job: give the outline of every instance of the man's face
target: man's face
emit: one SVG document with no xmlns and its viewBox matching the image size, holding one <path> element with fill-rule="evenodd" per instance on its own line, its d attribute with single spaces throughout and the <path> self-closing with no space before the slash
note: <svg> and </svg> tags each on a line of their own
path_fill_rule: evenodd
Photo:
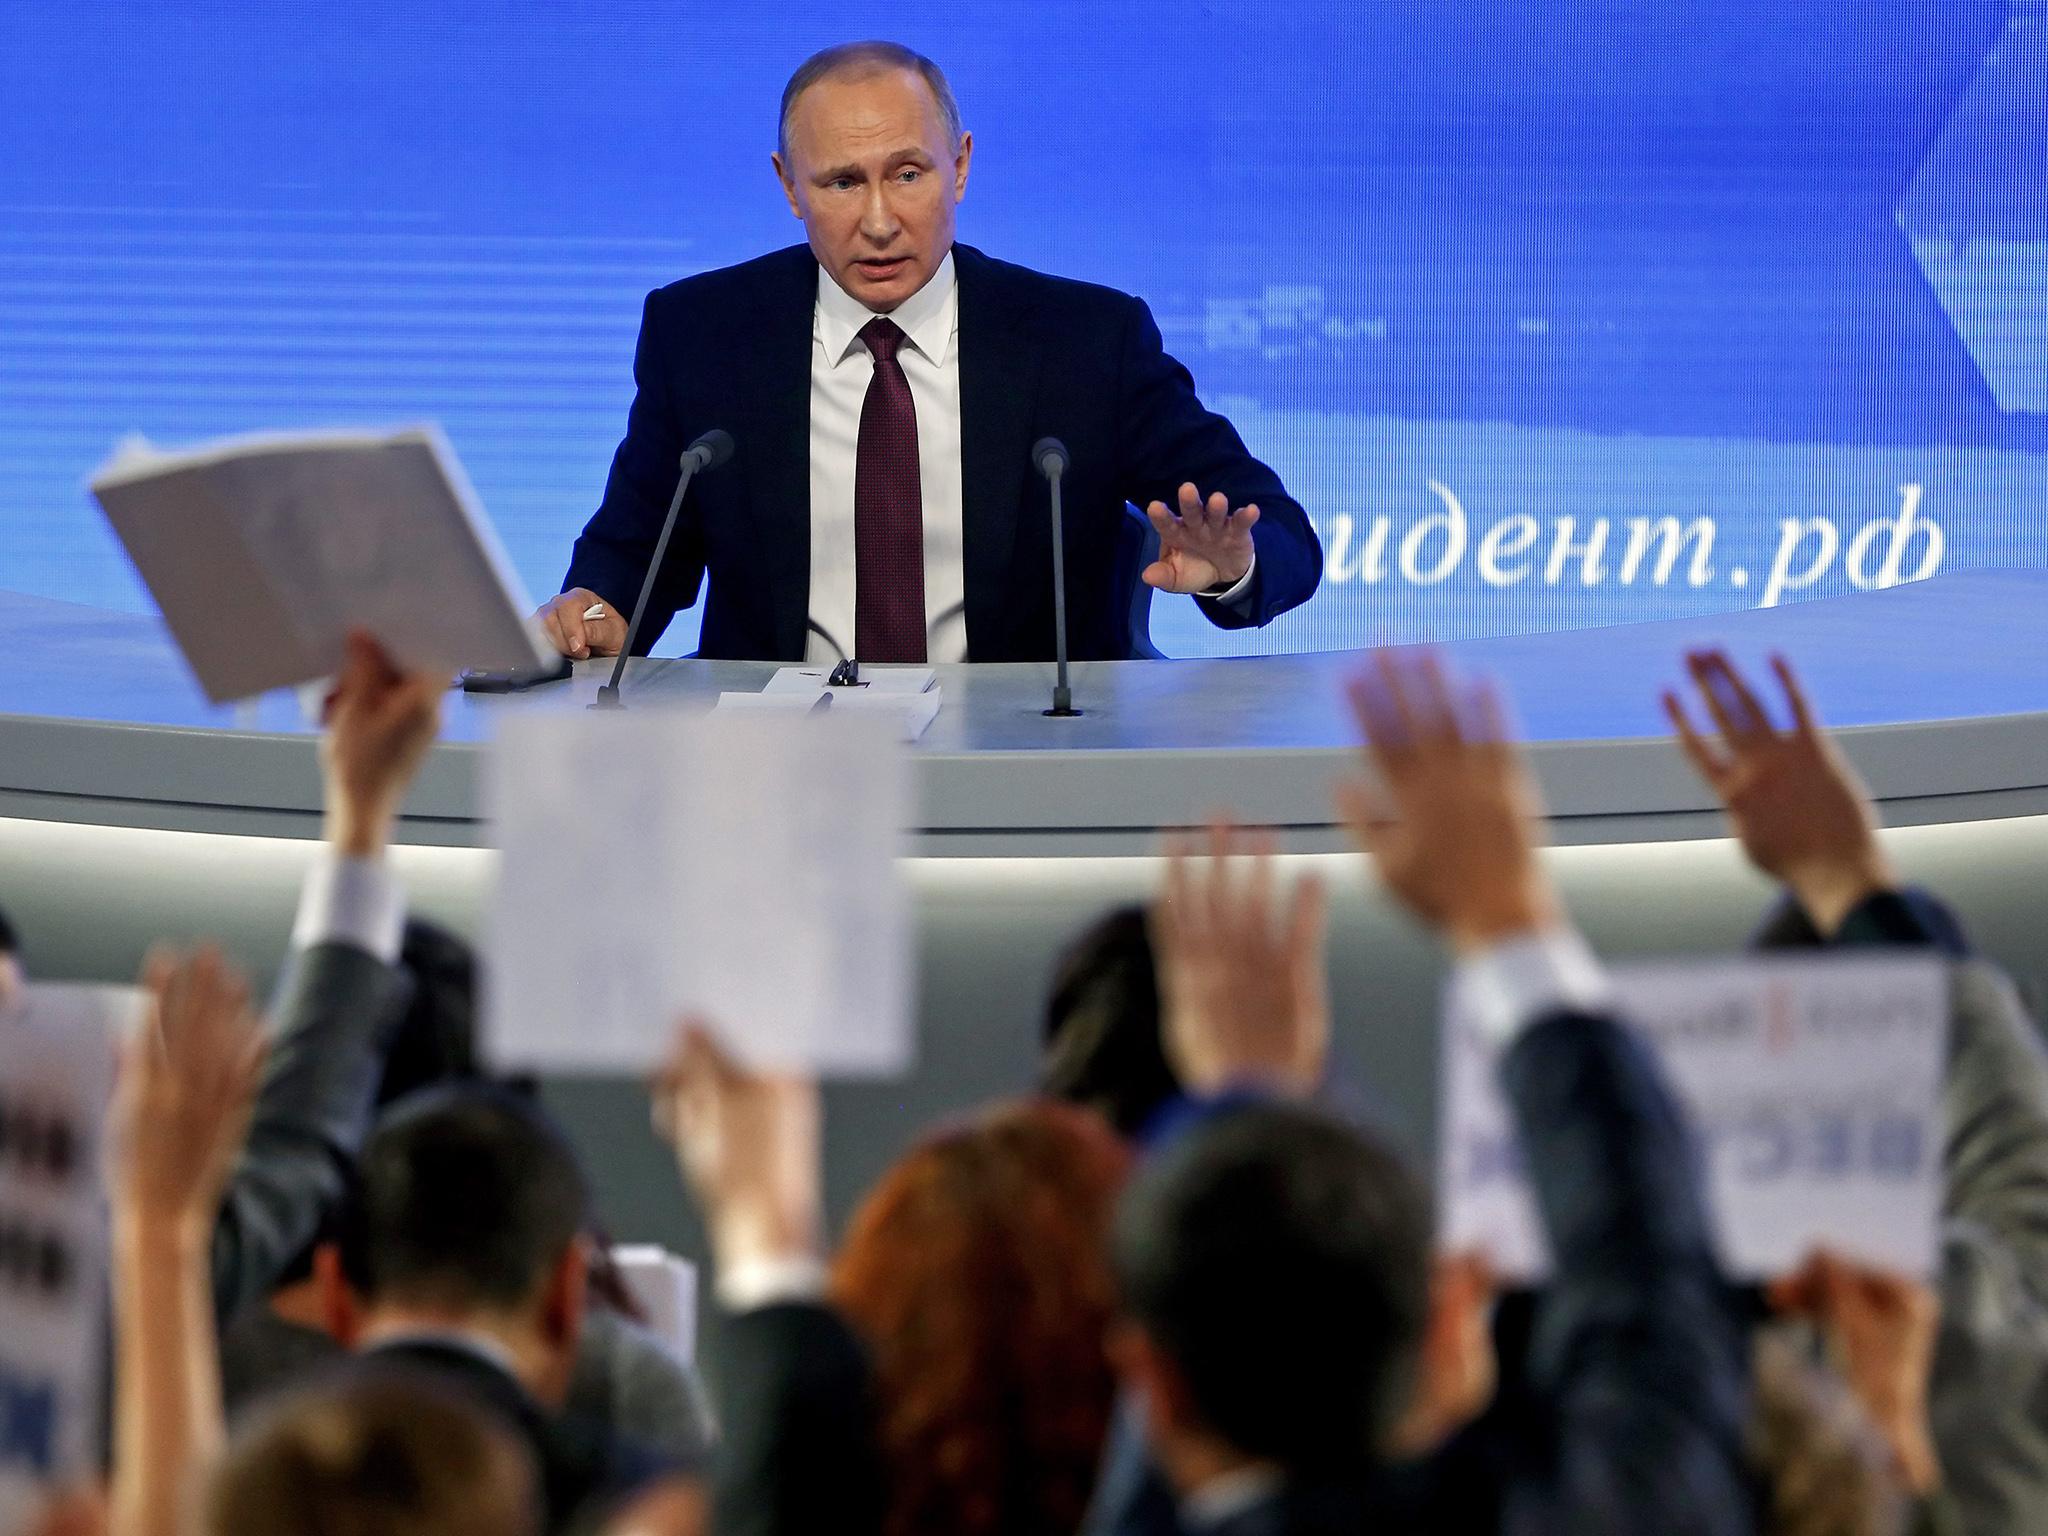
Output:
<svg viewBox="0 0 2048 1536">
<path fill-rule="evenodd" d="M 953 245 L 956 205 L 964 195 L 972 146 L 970 134 L 952 146 L 931 90 L 915 72 L 894 69 L 815 83 L 797 101 L 789 124 L 787 153 L 773 159 L 793 211 L 804 223 L 810 245 L 821 265 L 846 292 L 876 313 L 890 312 L 925 285 Z"/>
</svg>

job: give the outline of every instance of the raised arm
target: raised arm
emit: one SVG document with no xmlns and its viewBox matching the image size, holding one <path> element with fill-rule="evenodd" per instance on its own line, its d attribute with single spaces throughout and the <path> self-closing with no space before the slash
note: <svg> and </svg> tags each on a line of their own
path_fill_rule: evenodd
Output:
<svg viewBox="0 0 2048 1536">
<path fill-rule="evenodd" d="M 111 1536 L 181 1536 L 198 1479 L 219 1453 L 224 1435 L 213 1299 L 206 1261 L 209 1236 L 231 1162 L 247 1128 L 264 1049 L 262 1033 L 248 1005 L 248 986 L 211 950 L 192 957 L 152 954 L 142 978 L 153 1002 L 151 1015 L 125 1046 L 114 1103 L 112 1163 L 116 1337 L 116 1450 L 111 1517 Z"/>
<path fill-rule="evenodd" d="M 870 1366 L 850 1329 L 826 1303 L 820 1212 L 819 1108 L 816 1084 L 805 1078 L 765 1076 L 740 1067 L 700 1025 L 687 1025 L 654 1089 L 656 1125 L 674 1144 L 681 1169 L 703 1212 L 716 1267 L 716 1297 L 727 1316 L 718 1395 L 724 1437 L 718 1454 L 713 1523 L 715 1536 L 798 1536 L 828 1530 L 851 1536 L 874 1536 L 881 1523 L 881 1475 Z"/>
<path fill-rule="evenodd" d="M 1501 1530 L 1738 1532 L 1751 1528 L 1742 1432 L 1747 1338 L 1725 1304 L 1687 1126 L 1650 1053 L 1608 1010 L 1604 975 L 1574 929 L 1535 852 L 1540 802 L 1491 689 L 1455 684 L 1434 658 L 1380 654 L 1351 690 L 1373 771 L 1342 786 L 1339 804 L 1393 896 L 1446 939 L 1457 958 L 1453 989 L 1480 1026 L 1508 1044 L 1502 1072 L 1555 1265 L 1541 1299 L 1528 1370 L 1551 1452 L 1509 1482 Z"/>
<path fill-rule="evenodd" d="M 346 1170 L 368 1129 L 389 1040 L 410 995 L 410 985 L 397 964 L 404 911 L 402 894 L 387 861 L 388 846 L 402 799 L 438 730 L 443 680 L 399 673 L 368 638 L 356 636 L 331 703 L 323 753 L 327 815 L 323 847 L 308 876 L 294 930 L 292 951 L 272 1010 L 275 1034 L 246 1146 L 235 1166 L 212 1238 L 212 1278 L 222 1318 L 268 1293 L 277 1277 L 315 1236 L 344 1193 Z"/>
</svg>

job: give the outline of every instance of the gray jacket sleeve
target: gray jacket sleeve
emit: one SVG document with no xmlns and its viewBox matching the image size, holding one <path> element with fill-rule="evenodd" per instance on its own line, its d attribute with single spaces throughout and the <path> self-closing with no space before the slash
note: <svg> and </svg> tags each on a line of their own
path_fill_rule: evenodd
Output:
<svg viewBox="0 0 2048 1536">
<path fill-rule="evenodd" d="M 608 1427 L 678 1465 L 694 1471 L 707 1463 L 715 1441 L 710 1404 L 698 1374 L 651 1331 L 605 1307 L 591 1306 L 585 1319 L 567 1404 L 569 1414 Z"/>
<path fill-rule="evenodd" d="M 214 1230 L 211 1260 L 217 1314 L 225 1320 L 251 1301 L 266 1296 L 287 1266 L 302 1252 L 343 1197 L 350 1165 L 369 1128 L 390 1037 L 411 996 L 408 973 L 349 944 L 322 943 L 292 952 L 273 1003 L 270 1053 L 245 1146 L 235 1166 Z"/>
<path fill-rule="evenodd" d="M 1946 1079 L 1941 1323 L 1930 1385 L 1930 1413 L 1950 1495 L 1971 1533 L 2048 1531 L 2048 1053 L 2008 978 L 1992 964 L 1969 960 L 1953 967 L 1950 1054 Z"/>
</svg>

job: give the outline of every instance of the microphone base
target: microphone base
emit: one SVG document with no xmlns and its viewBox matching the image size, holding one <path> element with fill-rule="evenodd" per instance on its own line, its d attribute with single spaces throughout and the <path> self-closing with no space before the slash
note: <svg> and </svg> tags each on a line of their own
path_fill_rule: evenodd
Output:
<svg viewBox="0 0 2048 1536">
<path fill-rule="evenodd" d="M 625 709 L 618 685 L 608 684 L 601 685 L 596 697 L 588 707 L 592 710 L 621 710 Z"/>
<path fill-rule="evenodd" d="M 1069 704 L 1058 704 L 1042 711 L 1042 716 L 1050 718 L 1078 718 L 1084 715 L 1085 711 L 1073 707 Z"/>
</svg>

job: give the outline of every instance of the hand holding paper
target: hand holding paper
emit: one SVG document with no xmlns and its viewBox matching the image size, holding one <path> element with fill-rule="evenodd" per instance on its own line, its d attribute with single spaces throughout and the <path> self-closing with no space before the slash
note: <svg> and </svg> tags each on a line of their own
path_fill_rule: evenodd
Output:
<svg viewBox="0 0 2048 1536">
<path fill-rule="evenodd" d="M 1413 913 L 1463 951 L 1556 924 L 1562 908 L 1535 854 L 1542 809 L 1535 785 L 1509 735 L 1500 701 L 1489 683 L 1456 688 L 1433 653 L 1414 657 L 1383 649 L 1349 685 L 1349 693 L 1378 782 L 1360 777 L 1339 784 L 1338 808 L 1391 892 Z"/>
<path fill-rule="evenodd" d="M 1771 665 L 1785 694 L 1793 724 L 1789 732 L 1776 729 L 1762 703 L 1723 651 L 1691 653 L 1686 659 L 1692 678 L 1721 734 L 1718 748 L 1696 730 L 1677 692 L 1666 690 L 1662 702 L 1689 760 L 1727 808 L 1732 829 L 1756 867 L 1790 887 L 1820 932 L 1831 935 L 1851 910 L 1871 894 L 1897 886 L 1898 878 L 1875 835 L 1876 817 L 1870 794 L 1846 758 L 1818 723 L 1788 662 L 1775 656 Z"/>
<path fill-rule="evenodd" d="M 1211 829 L 1207 858 L 1195 857 L 1186 839 L 1170 844 L 1165 882 L 1151 912 L 1150 925 L 1159 973 L 1164 1048 L 1179 1080 L 1193 1093 L 1213 1093 L 1237 1083 L 1260 1081 L 1297 1093 L 1311 1093 L 1322 1081 L 1330 1031 L 1324 953 L 1325 894 L 1320 882 L 1308 876 L 1298 881 L 1284 907 L 1275 894 L 1270 839 L 1246 840 L 1221 821 Z M 1234 869 L 1248 858 L 1249 871 Z"/>
<path fill-rule="evenodd" d="M 329 699 L 322 758 L 326 779 L 327 839 L 345 857 L 378 857 L 387 845 L 404 795 L 438 733 L 445 680 L 430 675 L 402 673 L 368 634 L 354 630 L 347 639 L 346 662 Z"/>
<path fill-rule="evenodd" d="M 1941 1305 L 1932 1289 L 1908 1276 L 1851 1261 L 1825 1248 L 1816 1251 L 1802 1269 L 1771 1284 L 1768 1295 L 1775 1310 L 1807 1317 L 1820 1326 L 1832 1360 L 1883 1435 L 1909 1490 L 1922 1496 L 1939 1486 L 1942 1477 L 1934 1449 L 1927 1398 Z"/>
</svg>

